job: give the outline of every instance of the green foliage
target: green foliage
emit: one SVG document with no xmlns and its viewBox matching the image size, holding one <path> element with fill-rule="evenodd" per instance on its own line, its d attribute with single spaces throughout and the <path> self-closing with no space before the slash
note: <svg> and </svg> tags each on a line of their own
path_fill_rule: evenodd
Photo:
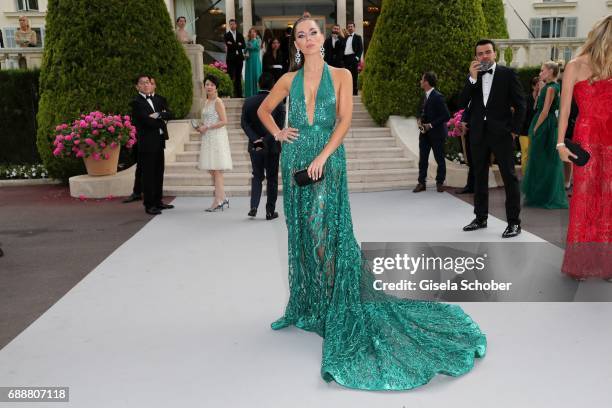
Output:
<svg viewBox="0 0 612 408">
<path fill-rule="evenodd" d="M 439 78 L 438 89 L 447 96 L 451 96 L 461 91 L 467 77 L 469 65 L 474 55 L 474 44 L 486 34 L 486 25 L 481 5 L 481 0 L 389 0 L 384 2 L 368 49 L 363 76 L 363 91 L 362 96 L 365 105 L 376 122 L 382 124 L 392 115 L 410 116 L 415 114 L 423 93 L 418 85 L 424 71 L 434 70 Z"/>
<path fill-rule="evenodd" d="M 184 117 L 189 111 L 192 101 L 192 84 L 190 63 L 182 47 L 175 38 L 170 17 L 163 0 L 135 1 L 113 0 L 49 0 L 46 21 L 46 40 L 40 82 L 40 100 L 38 116 L 38 151 L 52 177 L 65 179 L 76 174 L 84 173 L 83 160 L 66 158 L 59 159 L 52 156 L 53 129 L 57 124 L 72 120 L 81 114 L 96 110 L 108 113 L 130 114 L 129 103 L 136 93 L 134 86 L 135 77 L 141 73 L 154 76 L 157 81 L 157 92 L 167 98 L 170 108 L 178 118 Z"/>
<path fill-rule="evenodd" d="M 4 164 L 0 164 L 0 180 L 13 179 L 32 179 L 47 178 L 48 176 L 47 171 L 42 164 L 24 164 L 18 165 Z"/>
<path fill-rule="evenodd" d="M 213 66 L 209 65 L 204 65 L 204 78 L 208 75 L 212 75 L 216 77 L 219 81 L 219 86 L 217 90 L 220 97 L 233 97 L 233 83 L 229 75 L 223 71 Z"/>
<path fill-rule="evenodd" d="M 487 25 L 487 37 L 493 39 L 507 39 L 509 37 L 504 14 L 504 7 L 503 0 L 482 0 L 482 7 Z"/>
<path fill-rule="evenodd" d="M 38 103 L 38 91 L 40 70 L 1 70 L 0 76 L 0 163 L 25 164 L 39 163 L 40 159 L 36 147 L 36 114 Z"/>
</svg>

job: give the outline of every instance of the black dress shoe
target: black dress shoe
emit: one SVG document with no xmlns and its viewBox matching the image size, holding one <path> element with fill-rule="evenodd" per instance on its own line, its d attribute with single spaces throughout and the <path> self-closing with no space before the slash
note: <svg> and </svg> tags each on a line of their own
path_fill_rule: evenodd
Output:
<svg viewBox="0 0 612 408">
<path fill-rule="evenodd" d="M 475 218 L 472 222 L 464 227 L 463 226 L 463 231 L 473 231 L 478 229 L 487 228 L 487 220 L 485 219 L 481 219 Z"/>
<path fill-rule="evenodd" d="M 415 193 L 421 192 L 426 190 L 426 185 L 419 182 L 413 190 L 414 194 Z"/>
<path fill-rule="evenodd" d="M 174 207 L 174 205 L 162 203 L 158 205 L 157 208 L 161 210 L 169 209 L 173 209 Z"/>
<path fill-rule="evenodd" d="M 257 208 L 253 208 L 248 212 L 248 216 L 251 217 L 256 217 L 257 213 Z"/>
<path fill-rule="evenodd" d="M 122 201 L 124 203 L 128 203 L 136 201 L 138 201 L 142 200 L 141 196 L 136 195 L 132 194 Z"/>
<path fill-rule="evenodd" d="M 456 189 L 455 194 L 470 194 L 474 193 L 474 191 L 473 189 L 466 186 L 467 187 L 461 188 L 463 189 L 457 190 Z"/>
<path fill-rule="evenodd" d="M 437 183 L 436 186 L 437 192 L 441 192 L 440 193 L 444 192 L 443 183 Z"/>
<path fill-rule="evenodd" d="M 266 220 L 271 220 L 277 218 L 278 218 L 278 212 L 271 212 L 273 213 L 268 212 L 267 214 L 266 212 Z"/>
<path fill-rule="evenodd" d="M 151 208 L 146 208 L 145 211 L 147 214 L 154 215 L 158 215 L 162 213 L 160 209 L 156 207 L 149 207 Z"/>
<path fill-rule="evenodd" d="M 507 228 L 505 230 L 502 235 L 502 238 L 510 238 L 515 237 L 521 233 L 521 226 L 518 224 L 508 224 Z"/>
</svg>

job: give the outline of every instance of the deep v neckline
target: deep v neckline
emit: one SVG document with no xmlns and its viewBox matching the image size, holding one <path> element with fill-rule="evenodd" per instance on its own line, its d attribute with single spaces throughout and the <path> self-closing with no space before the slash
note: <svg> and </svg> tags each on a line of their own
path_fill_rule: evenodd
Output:
<svg viewBox="0 0 612 408">
<path fill-rule="evenodd" d="M 309 116 L 308 106 L 306 102 L 306 95 L 304 82 L 305 76 L 305 72 L 302 66 L 302 89 L 304 105 L 306 116 L 308 126 L 311 127 L 315 125 L 316 117 L 316 112 L 319 93 L 320 88 L 323 81 L 327 63 L 324 63 L 321 75 L 320 81 L 316 90 L 314 101 L 313 118 L 311 124 Z"/>
</svg>

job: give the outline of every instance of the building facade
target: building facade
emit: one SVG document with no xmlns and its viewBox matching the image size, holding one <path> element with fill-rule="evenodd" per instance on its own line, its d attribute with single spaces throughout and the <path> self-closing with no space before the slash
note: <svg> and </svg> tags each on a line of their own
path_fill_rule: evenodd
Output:
<svg viewBox="0 0 612 408">
<path fill-rule="evenodd" d="M 612 0 L 586 0 L 574 1 L 552 0 L 504 0 L 505 15 L 509 36 L 509 40 L 497 40 L 502 61 L 508 63 L 504 59 L 505 49 L 510 48 L 512 56 L 510 65 L 519 67 L 538 65 L 547 60 L 568 61 L 575 56 L 596 21 L 612 13 Z"/>
</svg>

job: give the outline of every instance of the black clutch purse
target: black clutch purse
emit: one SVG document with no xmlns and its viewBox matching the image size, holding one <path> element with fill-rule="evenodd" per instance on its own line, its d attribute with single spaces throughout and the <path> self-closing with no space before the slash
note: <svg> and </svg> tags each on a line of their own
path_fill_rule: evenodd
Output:
<svg viewBox="0 0 612 408">
<path fill-rule="evenodd" d="M 569 158 L 575 165 L 582 166 L 586 165 L 590 158 L 590 154 L 585 150 L 577 143 L 571 140 L 566 138 L 564 141 L 565 145 L 570 151 L 572 153 L 578 157 L 576 158 L 570 156 Z"/>
<path fill-rule="evenodd" d="M 312 179 L 308 176 L 307 169 L 301 169 L 303 170 L 296 171 L 293 175 L 295 181 L 297 185 L 301 187 L 304 186 L 319 182 L 324 179 L 323 178 L 323 173 L 319 179 L 315 180 Z"/>
</svg>

